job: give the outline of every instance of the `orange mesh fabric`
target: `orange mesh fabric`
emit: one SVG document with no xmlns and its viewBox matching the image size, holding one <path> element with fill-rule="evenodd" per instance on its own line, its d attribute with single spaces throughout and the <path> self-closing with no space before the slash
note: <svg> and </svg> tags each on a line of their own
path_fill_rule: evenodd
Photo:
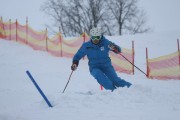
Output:
<svg viewBox="0 0 180 120">
<path fill-rule="evenodd" d="M 5 23 L 0 23 L 0 31 L 1 33 L 0 34 L 3 34 L 0 36 L 4 39 L 9 40 L 16 40 L 16 22 L 12 23 L 8 22 L 3 22 Z"/>
<path fill-rule="evenodd" d="M 30 45 L 33 49 L 38 50 L 45 50 L 43 51 L 47 50 L 47 46 L 45 45 L 47 45 L 46 41 L 47 37 L 47 31 L 39 31 L 41 32 L 33 30 L 32 28 L 28 26 L 28 37 L 27 35 L 28 38 L 27 43 L 28 41 L 28 45 Z"/>
<path fill-rule="evenodd" d="M 112 61 L 112 63 L 113 65 L 116 70 L 117 71 L 129 74 L 132 74 L 133 72 L 133 68 L 132 64 L 129 63 L 128 61 L 121 56 L 116 54 L 112 52 L 110 53 L 110 57 Z M 133 57 L 132 50 L 127 50 L 129 49 L 122 48 L 122 55 L 124 55 L 131 63 L 133 63 Z"/>
<path fill-rule="evenodd" d="M 165 56 L 163 56 L 156 58 L 152 59 L 148 59 L 149 75 L 150 78 L 163 79 L 180 79 L 180 69 L 179 58 L 179 54 L 180 53 L 176 52 Z"/>
<path fill-rule="evenodd" d="M 1 18 L 0 21 L 0 38 L 4 38 L 5 37 L 4 24 Z"/>
<path fill-rule="evenodd" d="M 60 57 L 62 56 L 64 57 L 68 57 L 72 58 L 74 55 L 84 42 L 88 41 L 91 38 L 85 33 L 84 33 L 79 37 L 71 39 L 66 40 L 64 39 L 63 38 L 60 33 L 57 33 L 54 37 L 50 38 L 47 37 L 47 31 L 38 31 L 34 30 L 30 27 L 27 25 L 22 25 L 17 22 L 12 23 L 8 22 L 6 22 L 4 23 L 1 19 L 0 22 L 0 38 L 3 38 L 9 40 L 15 40 L 21 43 L 24 43 L 30 46 L 34 49 L 37 50 L 41 50 L 46 51 L 52 54 L 53 55 Z M 114 67 L 117 71 L 126 73 L 131 74 L 133 71 L 133 66 L 127 61 L 119 55 L 115 54 L 112 52 L 111 51 L 110 56 L 112 60 L 112 63 Z M 133 59 L 132 50 L 127 50 L 129 49 L 122 48 L 122 53 L 129 61 L 133 62 Z"/>
</svg>

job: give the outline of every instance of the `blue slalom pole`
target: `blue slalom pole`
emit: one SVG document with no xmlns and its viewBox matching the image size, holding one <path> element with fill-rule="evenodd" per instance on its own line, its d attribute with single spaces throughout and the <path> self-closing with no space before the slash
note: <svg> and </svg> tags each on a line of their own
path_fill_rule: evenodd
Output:
<svg viewBox="0 0 180 120">
<path fill-rule="evenodd" d="M 26 71 L 27 74 L 37 89 L 46 102 L 47 103 L 49 107 L 53 107 L 43 92 L 35 81 L 33 77 L 32 76 L 29 71 Z"/>
</svg>

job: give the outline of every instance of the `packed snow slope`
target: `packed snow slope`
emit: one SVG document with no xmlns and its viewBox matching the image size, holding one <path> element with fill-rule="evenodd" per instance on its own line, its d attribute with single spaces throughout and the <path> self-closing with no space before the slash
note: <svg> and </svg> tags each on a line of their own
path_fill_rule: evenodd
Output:
<svg viewBox="0 0 180 120">
<path fill-rule="evenodd" d="M 64 94 L 62 93 L 71 72 L 70 68 L 72 60 L 68 58 L 63 58 L 55 57 L 46 52 L 36 51 L 25 45 L 11 41 L 4 40 L 0 39 L 0 120 L 180 120 L 180 80 L 168 80 L 164 81 L 147 79 L 146 76 L 137 70 L 135 70 L 135 75 L 129 75 L 121 73 L 118 73 L 119 76 L 133 84 L 131 88 L 119 88 L 113 92 L 107 91 L 105 90 L 101 91 L 99 85 L 96 81 L 90 74 L 88 69 L 87 60 L 81 60 L 77 70 L 73 73 L 70 81 Z M 157 57 L 177 51 L 177 44 L 176 40 L 179 36 L 177 31 L 171 33 L 165 33 L 137 35 L 133 36 L 111 37 L 106 37 L 108 38 L 122 47 L 131 49 L 131 41 L 135 40 L 135 64 L 144 71 L 146 70 L 145 49 L 147 46 L 149 50 L 149 58 Z M 49 108 L 32 83 L 26 73 L 28 69 L 53 106 L 52 108 Z"/>
</svg>

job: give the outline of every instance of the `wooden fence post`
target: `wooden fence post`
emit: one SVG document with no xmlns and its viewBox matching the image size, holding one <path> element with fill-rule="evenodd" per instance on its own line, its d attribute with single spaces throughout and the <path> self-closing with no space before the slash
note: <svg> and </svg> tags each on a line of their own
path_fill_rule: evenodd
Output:
<svg viewBox="0 0 180 120">
<path fill-rule="evenodd" d="M 149 71 L 150 73 L 149 68 L 148 55 L 148 49 L 146 47 L 146 59 L 147 71 L 147 76 L 149 79 Z"/>
<path fill-rule="evenodd" d="M 60 53 L 61 57 L 63 57 L 63 47 L 62 49 L 63 45 L 61 44 L 63 44 L 61 31 L 60 26 L 59 28 L 59 33 L 60 45 L 61 50 Z"/>
<path fill-rule="evenodd" d="M 28 44 L 28 17 L 26 17 L 26 44 Z"/>
<path fill-rule="evenodd" d="M 10 41 L 11 39 L 11 19 L 9 19 L 9 23 L 10 31 Z"/>
<path fill-rule="evenodd" d="M 179 60 L 179 68 L 180 66 L 180 48 L 179 43 L 179 39 L 177 39 L 178 50 Z"/>
<path fill-rule="evenodd" d="M 48 53 L 48 38 L 47 27 L 46 30 L 46 50 Z"/>
<path fill-rule="evenodd" d="M 132 63 L 134 64 L 134 60 L 135 55 L 134 50 L 134 41 L 132 41 L 132 53 L 133 57 L 132 55 L 133 59 L 132 57 Z M 134 65 L 133 65 L 132 64 L 133 76 L 134 74 Z"/>
<path fill-rule="evenodd" d="M 18 29 L 18 23 L 16 18 L 16 43 L 18 40 L 18 31 L 17 33 Z"/>
<path fill-rule="evenodd" d="M 2 27 L 3 31 L 2 36 L 4 39 L 6 36 L 5 30 L 4 27 L 3 17 L 1 15 L 1 20 L 3 27 L 2 25 L 3 29 Z"/>
</svg>

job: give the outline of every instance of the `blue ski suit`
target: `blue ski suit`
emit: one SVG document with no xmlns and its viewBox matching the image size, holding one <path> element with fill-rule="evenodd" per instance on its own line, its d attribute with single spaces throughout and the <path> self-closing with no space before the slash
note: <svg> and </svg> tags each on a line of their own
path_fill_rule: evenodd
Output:
<svg viewBox="0 0 180 120">
<path fill-rule="evenodd" d="M 78 64 L 80 59 L 86 55 L 89 61 L 88 63 L 90 72 L 92 76 L 96 79 L 98 83 L 108 90 L 112 90 L 112 91 L 118 87 L 122 87 L 126 86 L 129 88 L 131 85 L 132 84 L 118 77 L 111 63 L 111 58 L 110 60 L 109 53 L 110 49 L 107 45 L 112 44 L 116 46 L 119 52 L 121 52 L 121 48 L 110 41 L 103 36 L 102 37 L 99 43 L 94 45 L 90 39 L 89 41 L 84 43 L 74 56 L 73 59 L 73 63 L 77 63 L 78 66 Z"/>
</svg>

